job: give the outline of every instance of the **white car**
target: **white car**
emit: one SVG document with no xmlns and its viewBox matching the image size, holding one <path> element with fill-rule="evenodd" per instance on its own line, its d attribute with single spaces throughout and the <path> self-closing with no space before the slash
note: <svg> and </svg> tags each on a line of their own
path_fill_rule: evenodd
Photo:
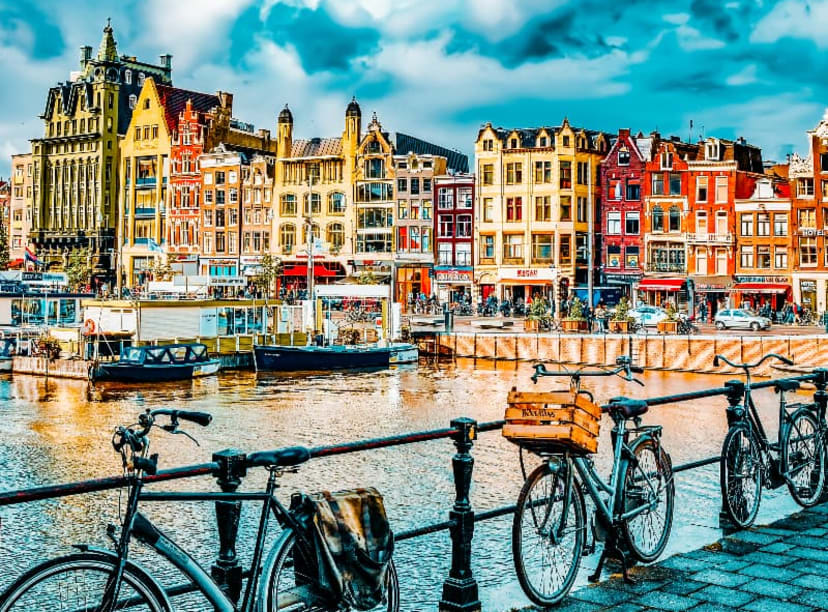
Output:
<svg viewBox="0 0 828 612">
<path fill-rule="evenodd" d="M 665 310 L 658 307 L 647 305 L 641 305 L 629 311 L 629 315 L 639 324 L 645 326 L 656 326 L 659 322 L 668 318 L 668 316 Z"/>
<path fill-rule="evenodd" d="M 713 320 L 718 329 L 736 328 L 749 329 L 756 331 L 770 329 L 771 325 L 770 319 L 759 316 L 745 309 L 726 309 L 718 312 Z"/>
</svg>

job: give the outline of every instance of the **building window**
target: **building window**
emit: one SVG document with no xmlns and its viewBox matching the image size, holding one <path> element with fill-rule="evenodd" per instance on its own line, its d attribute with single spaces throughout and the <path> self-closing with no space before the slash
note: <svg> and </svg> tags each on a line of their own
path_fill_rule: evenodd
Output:
<svg viewBox="0 0 828 612">
<path fill-rule="evenodd" d="M 681 194 L 681 173 L 669 173 L 669 195 L 676 196 Z"/>
<path fill-rule="evenodd" d="M 728 176 L 715 176 L 715 186 L 716 190 L 715 199 L 716 203 L 726 203 L 728 200 Z"/>
<path fill-rule="evenodd" d="M 438 261 L 439 265 L 449 266 L 453 264 L 453 245 L 450 243 L 438 243 Z"/>
<path fill-rule="evenodd" d="M 822 196 L 823 200 L 828 200 L 828 180 L 822 180 Z M 828 172 L 828 166 L 823 166 L 823 172 Z"/>
<path fill-rule="evenodd" d="M 607 191 L 607 199 L 612 200 L 620 200 L 622 197 L 622 180 L 620 179 L 611 178 L 608 180 Z"/>
<path fill-rule="evenodd" d="M 570 189 L 572 186 L 572 182 L 571 161 L 561 161 L 559 165 L 560 188 L 565 189 Z M 568 140 L 568 137 L 564 137 L 564 138 Z"/>
<path fill-rule="evenodd" d="M 756 236 L 770 236 L 770 218 L 769 214 L 765 213 L 758 213 L 757 216 Z"/>
<path fill-rule="evenodd" d="M 472 265 L 471 252 L 471 243 L 459 243 L 455 245 L 455 265 L 462 266 L 468 266 Z"/>
<path fill-rule="evenodd" d="M 132 84 L 132 71 L 128 69 L 127 68 L 124 72 L 124 80 L 127 85 Z"/>
<path fill-rule="evenodd" d="M 522 163 L 516 162 L 507 164 L 506 181 L 507 184 L 518 184 L 522 183 Z"/>
<path fill-rule="evenodd" d="M 637 179 L 628 179 L 626 185 L 626 201 L 640 201 L 640 181 Z"/>
<path fill-rule="evenodd" d="M 328 210 L 329 214 L 344 214 L 346 206 L 345 201 L 345 195 L 341 193 L 335 192 L 328 195 Z"/>
<path fill-rule="evenodd" d="M 482 145 L 483 151 L 493 151 L 493 140 L 491 139 L 486 139 L 482 141 Z"/>
<path fill-rule="evenodd" d="M 570 145 L 570 139 L 569 135 L 564 135 L 562 138 L 562 146 L 565 147 L 569 147 Z"/>
<path fill-rule="evenodd" d="M 134 110 L 137 103 L 137 95 L 133 94 L 129 96 L 129 107 L 132 111 L 133 108 Z"/>
<path fill-rule="evenodd" d="M 326 233 L 326 240 L 332 248 L 337 249 L 341 248 L 344 244 L 345 237 L 344 230 L 344 225 L 341 223 L 332 223 L 327 226 Z"/>
<path fill-rule="evenodd" d="M 517 222 L 522 221 L 522 197 L 511 197 L 506 199 L 506 222 Z"/>
<path fill-rule="evenodd" d="M 295 245 L 296 232 L 294 224 L 283 224 L 280 228 L 280 244 L 281 244 L 283 253 L 287 254 L 292 253 Z"/>
<path fill-rule="evenodd" d="M 812 229 L 816 229 L 816 224 L 815 209 L 802 209 L 798 211 L 798 224 L 800 228 Z"/>
<path fill-rule="evenodd" d="M 587 210 L 588 212 L 587 197 L 578 196 L 577 199 L 577 218 L 578 222 L 587 222 Z"/>
<path fill-rule="evenodd" d="M 547 147 L 548 145 L 548 140 L 546 136 L 542 136 L 544 137 L 539 137 L 538 142 L 538 147 Z"/>
<path fill-rule="evenodd" d="M 523 259 L 523 234 L 504 234 L 503 237 L 504 242 L 503 247 L 503 256 L 504 260 L 512 260 Z"/>
<path fill-rule="evenodd" d="M 799 241 L 800 265 L 807 266 L 815 266 L 817 263 L 817 242 L 815 237 L 801 237 Z"/>
<path fill-rule="evenodd" d="M 608 245 L 607 248 L 607 264 L 606 264 L 608 268 L 621 268 L 621 245 Z"/>
<path fill-rule="evenodd" d="M 771 265 L 771 253 L 769 245 L 758 245 L 756 255 L 756 267 L 762 269 L 770 269 Z"/>
<path fill-rule="evenodd" d="M 321 194 L 318 193 L 304 194 L 304 213 L 306 216 L 311 215 L 316 215 L 321 214 Z"/>
<path fill-rule="evenodd" d="M 784 213 L 775 213 L 774 216 L 774 236 L 788 236 L 788 215 Z"/>
<path fill-rule="evenodd" d="M 495 235 L 481 235 L 481 259 L 485 259 L 490 260 L 494 259 L 495 245 Z"/>
<path fill-rule="evenodd" d="M 449 188 L 441 188 L 438 192 L 438 209 L 450 209 L 454 208 L 454 193 L 453 189 Z"/>
<path fill-rule="evenodd" d="M 560 222 L 567 222 L 572 221 L 572 200 L 571 196 L 560 196 Z"/>
<path fill-rule="evenodd" d="M 485 185 L 494 185 L 494 164 L 483 164 L 481 173 L 484 186 Z"/>
<path fill-rule="evenodd" d="M 535 221 L 540 222 L 552 222 L 551 196 L 537 196 L 535 199 Z"/>
<path fill-rule="evenodd" d="M 679 207 L 674 205 L 670 207 L 669 214 L 669 232 L 679 232 L 681 229 L 681 213 Z"/>
<path fill-rule="evenodd" d="M 740 266 L 743 268 L 754 268 L 754 253 L 753 246 L 742 246 L 740 249 Z"/>
<path fill-rule="evenodd" d="M 550 233 L 551 234 L 532 234 L 532 259 L 533 263 L 547 263 L 552 262 L 554 253 L 554 235 Z"/>
<path fill-rule="evenodd" d="M 753 213 L 744 213 L 740 215 L 740 236 L 753 236 Z"/>
<path fill-rule="evenodd" d="M 137 140 L 141 140 L 141 127 L 136 127 L 135 130 L 135 136 L 134 138 L 137 142 Z M 205 181 L 206 183 L 206 178 Z"/>
<path fill-rule="evenodd" d="M 660 169 L 665 170 L 671 170 L 673 167 L 673 154 L 669 152 L 664 152 L 660 154 Z"/>
<path fill-rule="evenodd" d="M 664 232 L 664 216 L 663 209 L 659 206 L 657 206 L 652 209 L 652 232 Z"/>
<path fill-rule="evenodd" d="M 225 232 L 217 232 L 215 236 L 216 238 L 216 252 L 221 253 L 225 252 Z"/>
<path fill-rule="evenodd" d="M 215 184 L 218 185 L 224 185 L 225 183 L 225 172 L 223 171 L 219 171 L 215 172 Z"/>
<path fill-rule="evenodd" d="M 640 212 L 627 212 L 625 216 L 625 234 L 630 235 L 639 235 L 640 231 Z"/>
<path fill-rule="evenodd" d="M 204 203 L 207 204 L 212 204 L 213 202 L 213 191 L 211 190 L 205 190 L 204 193 Z"/>
<path fill-rule="evenodd" d="M 586 162 L 577 162 L 577 183 L 580 185 L 587 185 L 589 180 L 589 164 Z"/>
<path fill-rule="evenodd" d="M 280 214 L 283 216 L 296 216 L 297 212 L 297 208 L 296 197 L 294 194 L 285 194 L 281 196 L 280 203 Z"/>
<path fill-rule="evenodd" d="M 398 178 L 397 181 L 397 188 L 398 192 L 405 192 L 407 191 L 408 183 L 407 178 Z"/>
<path fill-rule="evenodd" d="M 226 201 L 226 195 L 225 190 L 221 189 L 217 189 L 215 193 L 216 193 L 216 205 L 224 205 Z"/>
<path fill-rule="evenodd" d="M 494 204 L 494 199 L 491 197 L 483 198 L 483 218 L 484 222 L 492 222 L 493 218 Z"/>
<path fill-rule="evenodd" d="M 639 268 L 639 247 L 635 246 L 628 246 L 625 250 L 625 264 L 626 268 Z"/>
<path fill-rule="evenodd" d="M 513 149 L 518 148 L 518 139 L 516 138 L 511 138 L 509 142 L 510 142 L 509 147 Z"/>
<path fill-rule="evenodd" d="M 814 193 L 814 180 L 811 178 L 798 178 L 797 181 L 797 197 L 804 198 L 809 197 L 813 197 Z"/>
<path fill-rule="evenodd" d="M 656 196 L 660 195 L 664 195 L 664 177 L 662 173 L 657 173 L 652 175 L 652 195 Z"/>
<path fill-rule="evenodd" d="M 432 218 L 432 211 L 433 205 L 431 200 L 422 200 L 422 211 L 421 218 L 424 220 L 428 220 Z M 416 201 L 412 201 L 412 218 L 414 218 L 414 206 L 416 205 Z"/>
<path fill-rule="evenodd" d="M 473 206 L 473 197 L 471 188 L 461 188 L 458 192 L 458 196 L 457 207 L 461 209 L 471 209 Z"/>
<path fill-rule="evenodd" d="M 617 165 L 622 166 L 629 166 L 630 162 L 630 154 L 629 149 L 623 148 L 618 151 Z"/>
<path fill-rule="evenodd" d="M 428 178 L 423 178 L 422 183 L 422 194 L 429 194 L 432 190 L 432 179 Z M 430 165 L 431 162 L 424 162 L 424 168 L 428 164 Z"/>
<path fill-rule="evenodd" d="M 365 160 L 365 174 L 367 178 L 374 179 L 380 179 L 385 177 L 384 166 L 384 159 L 373 158 Z"/>
<path fill-rule="evenodd" d="M 552 161 L 535 161 L 534 183 L 552 183 Z"/>
<path fill-rule="evenodd" d="M 410 183 L 410 191 L 411 195 L 419 195 L 420 191 L 420 183 L 419 178 L 411 178 Z"/>
<path fill-rule="evenodd" d="M 774 254 L 774 267 L 777 269 L 787 269 L 788 265 L 788 256 L 786 247 L 775 247 Z"/>
<path fill-rule="evenodd" d="M 699 202 L 707 202 L 708 184 L 708 176 L 698 176 L 696 182 L 696 200 Z"/>
<path fill-rule="evenodd" d="M 697 274 L 706 274 L 708 270 L 707 261 L 707 251 L 705 247 L 697 247 L 696 250 L 696 270 L 695 270 Z"/>
<path fill-rule="evenodd" d="M 208 209 L 204 211 L 204 226 L 207 227 L 212 227 L 213 211 L 210 209 Z"/>
<path fill-rule="evenodd" d="M 453 237 L 453 215 L 439 215 L 439 232 L 438 237 L 443 238 L 448 238 Z"/>
<path fill-rule="evenodd" d="M 607 234 L 612 235 L 621 235 L 621 212 L 617 211 L 612 211 L 607 213 Z"/>
<path fill-rule="evenodd" d="M 562 266 L 567 265 L 571 265 L 572 261 L 571 242 L 571 235 L 560 235 L 559 254 L 559 262 Z"/>
<path fill-rule="evenodd" d="M 472 215 L 458 215 L 457 217 L 456 238 L 471 238 L 472 234 Z"/>
</svg>

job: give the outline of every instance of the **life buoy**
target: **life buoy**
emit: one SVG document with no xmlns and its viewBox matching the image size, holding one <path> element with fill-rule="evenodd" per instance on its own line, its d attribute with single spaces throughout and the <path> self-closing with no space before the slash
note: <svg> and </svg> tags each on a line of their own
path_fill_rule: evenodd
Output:
<svg viewBox="0 0 828 612">
<path fill-rule="evenodd" d="M 83 326 L 83 334 L 87 336 L 94 334 L 96 327 L 94 321 L 91 319 L 86 319 Z"/>
</svg>

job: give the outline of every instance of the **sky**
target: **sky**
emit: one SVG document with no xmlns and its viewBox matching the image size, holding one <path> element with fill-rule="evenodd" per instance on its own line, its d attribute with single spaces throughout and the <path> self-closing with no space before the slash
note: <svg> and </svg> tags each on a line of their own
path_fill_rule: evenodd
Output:
<svg viewBox="0 0 828 612">
<path fill-rule="evenodd" d="M 828 103 L 828 0 L 267 0 L 124 0 L 117 2 L 22 0 L 0 0 L 0 63 L 4 84 L 0 89 L 0 176 L 8 176 L 11 154 L 30 150 L 28 139 L 43 135 L 41 115 L 49 86 L 68 79 L 78 65 L 79 46 L 89 44 L 97 51 L 106 17 L 111 17 L 119 52 L 157 63 L 159 54 L 172 53 L 174 85 L 205 92 L 232 91 L 235 117 L 275 131 L 276 116 L 287 102 L 294 113 L 294 138 L 337 136 L 343 131 L 345 105 L 356 95 L 363 111 L 364 125 L 375 110 L 385 130 L 405 132 L 471 154 L 479 127 L 488 121 L 508 128 L 558 124 L 567 116 L 573 125 L 612 132 L 621 127 L 697 139 L 701 136 L 742 137 L 764 149 L 764 157 L 779 160 L 792 151 L 807 153 L 805 133 L 820 121 Z"/>
</svg>

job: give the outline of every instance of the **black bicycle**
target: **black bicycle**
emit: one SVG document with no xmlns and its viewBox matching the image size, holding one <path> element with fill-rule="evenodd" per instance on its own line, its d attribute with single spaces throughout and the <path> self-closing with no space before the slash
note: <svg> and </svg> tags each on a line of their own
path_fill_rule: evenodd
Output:
<svg viewBox="0 0 828 612">
<path fill-rule="evenodd" d="M 598 581 L 607 553 L 613 553 L 622 559 L 624 579 L 628 580 L 628 556 L 643 562 L 652 562 L 662 554 L 667 543 L 672 524 L 675 493 L 671 460 L 661 445 L 661 426 L 642 426 L 640 417 L 649 410 L 646 401 L 614 397 L 601 411 L 609 414 L 614 424 L 612 432 L 613 462 L 609 481 L 605 481 L 596 473 L 593 460 L 582 452 L 529 449 L 541 457 L 542 463 L 526 477 L 521 447 L 521 466 L 524 471 L 525 482 L 519 496 L 513 522 L 512 541 L 513 558 L 519 582 L 530 600 L 541 606 L 555 605 L 565 597 L 574 583 L 583 555 L 594 551 L 586 547 L 587 515 L 584 494 L 589 495 L 597 511 L 590 521 L 595 540 L 604 540 L 606 544 L 595 572 L 589 580 Z M 534 383 L 542 376 L 569 377 L 571 390 L 576 394 L 584 394 L 593 402 L 592 394 L 580 388 L 581 378 L 618 375 L 642 385 L 631 373 L 643 371 L 631 365 L 628 357 L 619 357 L 616 368 L 605 370 L 547 371 L 543 364 L 535 365 Z"/>
<path fill-rule="evenodd" d="M 234 501 L 255 499 L 263 501 L 251 566 L 241 602 L 226 593 L 192 557 L 138 511 L 139 500 L 152 500 L 152 493 L 142 492 L 143 476 L 156 473 L 157 455 L 148 456 L 150 432 L 159 416 L 168 416 L 171 423 L 159 426 L 167 432 L 188 434 L 179 429 L 179 420 L 186 420 L 206 427 L 212 419 L 208 413 L 161 409 L 142 413 L 136 425 L 117 428 L 112 440 L 113 446 L 121 455 L 125 473 L 129 481 L 128 498 L 119 537 L 115 536 L 116 528 L 110 524 L 108 534 L 116 546 L 114 551 L 83 545 L 76 546 L 79 552 L 54 559 L 33 568 L 14 583 L 0 598 L 0 612 L 21 612 L 62 610 L 108 612 L 127 609 L 140 612 L 170 612 L 174 609 L 167 593 L 152 575 L 129 559 L 129 545 L 133 537 L 152 548 L 186 576 L 193 587 L 189 590 L 201 592 L 217 612 L 255 612 L 329 610 L 351 610 L 319 587 L 317 558 L 310 526 L 300 508 L 287 510 L 274 495 L 282 474 L 298 472 L 298 466 L 311 458 L 305 447 L 293 447 L 245 455 L 245 468 L 264 467 L 269 473 L 264 493 L 185 493 L 186 499 Z M 392 560 L 386 575 L 385 601 L 374 610 L 399 611 L 399 584 Z M 266 557 L 264 547 L 271 512 L 284 529 Z"/>
<path fill-rule="evenodd" d="M 720 465 L 720 480 L 724 511 L 734 525 L 743 529 L 753 524 L 759 509 L 763 487 L 771 489 L 787 484 L 793 499 L 804 508 L 819 503 L 825 485 L 824 414 L 820 415 L 817 403 L 787 403 L 784 393 L 797 390 L 801 384 L 794 379 L 776 381 L 775 390 L 779 395 L 779 425 L 776 442 L 769 440 L 755 406 L 751 392 L 751 370 L 772 358 L 793 366 L 792 360 L 771 352 L 753 364 L 736 364 L 721 355 L 715 355 L 713 363 L 716 368 L 722 361 L 732 367 L 744 370 L 746 378 L 743 389 L 735 388 L 741 397 L 734 397 L 728 409 L 729 429 L 722 447 Z"/>
</svg>

